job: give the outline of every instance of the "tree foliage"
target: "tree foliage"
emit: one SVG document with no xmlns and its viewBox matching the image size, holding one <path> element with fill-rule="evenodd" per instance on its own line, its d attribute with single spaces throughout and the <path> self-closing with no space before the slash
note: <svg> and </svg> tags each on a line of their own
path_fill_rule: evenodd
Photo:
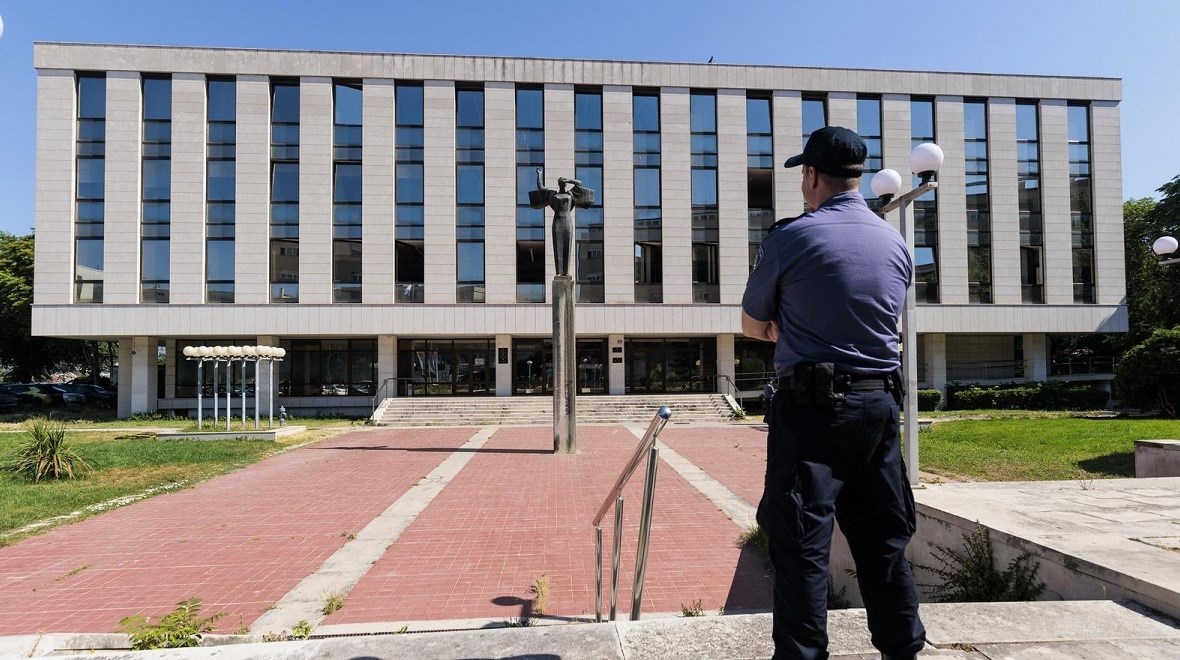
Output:
<svg viewBox="0 0 1180 660">
<path fill-rule="evenodd" d="M 82 366 L 88 369 L 93 365 L 92 374 L 97 372 L 99 354 L 97 343 L 32 336 L 32 316 L 34 261 L 34 235 L 14 236 L 0 231 L 0 376 L 6 371 L 8 380 L 29 381 L 39 379 L 58 369 L 72 369 Z"/>
<path fill-rule="evenodd" d="M 1175 418 L 1180 400 L 1180 329 L 1157 329 L 1143 342 L 1133 347 L 1124 354 L 1117 366 L 1115 385 L 1117 394 L 1124 402 L 1143 408 L 1157 408 Z"/>
</svg>

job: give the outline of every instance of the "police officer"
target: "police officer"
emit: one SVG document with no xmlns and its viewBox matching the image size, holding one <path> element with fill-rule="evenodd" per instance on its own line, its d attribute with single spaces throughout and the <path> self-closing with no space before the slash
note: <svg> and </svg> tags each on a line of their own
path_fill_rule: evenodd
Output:
<svg viewBox="0 0 1180 660">
<path fill-rule="evenodd" d="M 750 275 L 742 304 L 742 326 L 745 336 L 776 342 L 774 363 L 780 386 L 766 417 L 769 425 L 765 489 L 756 517 L 770 540 L 771 561 L 775 569 L 773 634 L 776 658 L 827 659 L 827 583 L 833 522 L 837 522 L 849 543 L 874 645 L 888 658 L 911 658 L 924 647 L 925 631 L 918 614 L 918 596 L 904 551 L 915 529 L 913 500 L 900 454 L 899 406 L 901 398 L 898 322 L 914 267 L 902 237 L 869 208 L 858 190 L 867 148 L 858 134 L 843 127 L 826 127 L 811 134 L 802 154 L 789 158 L 785 167 L 802 166 L 802 195 L 813 211 L 767 234 L 761 258 Z"/>
</svg>

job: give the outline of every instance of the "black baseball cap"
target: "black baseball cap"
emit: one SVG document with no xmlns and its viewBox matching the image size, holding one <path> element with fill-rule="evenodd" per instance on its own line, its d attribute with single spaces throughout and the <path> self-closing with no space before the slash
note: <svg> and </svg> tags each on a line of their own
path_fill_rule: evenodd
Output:
<svg viewBox="0 0 1180 660">
<path fill-rule="evenodd" d="M 847 128 L 836 126 L 828 126 L 812 132 L 804 148 L 803 153 L 789 158 L 785 163 L 785 167 L 791 168 L 804 164 L 810 165 L 822 173 L 839 177 L 860 177 L 863 173 L 863 165 L 867 155 L 867 148 L 863 139 L 855 132 Z"/>
</svg>

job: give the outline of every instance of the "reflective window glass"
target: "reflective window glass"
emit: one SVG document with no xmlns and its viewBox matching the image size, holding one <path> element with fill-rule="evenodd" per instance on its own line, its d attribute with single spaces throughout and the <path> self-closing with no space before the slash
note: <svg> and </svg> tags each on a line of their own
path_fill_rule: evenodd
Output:
<svg viewBox="0 0 1180 660">
<path fill-rule="evenodd" d="M 768 134 L 772 132 L 771 123 L 771 110 L 770 99 L 766 98 L 747 98 L 747 133 L 763 133 Z"/>
<path fill-rule="evenodd" d="M 457 126 L 464 127 L 482 127 L 484 123 L 484 111 L 483 92 L 479 90 L 457 90 Z"/>
<path fill-rule="evenodd" d="M 1088 108 L 1083 105 L 1070 105 L 1068 108 L 1068 137 L 1070 141 L 1085 142 L 1089 140 L 1089 127 Z"/>
<path fill-rule="evenodd" d="M 334 88 L 334 120 L 336 124 L 356 126 L 362 125 L 362 89 L 360 84 L 346 83 L 335 83 Z"/>
<path fill-rule="evenodd" d="M 106 79 L 104 74 L 80 74 L 77 79 L 78 97 L 78 118 L 104 118 L 106 113 Z"/>
<path fill-rule="evenodd" d="M 396 166 L 396 176 L 395 189 L 396 203 L 423 203 L 424 193 L 423 164 L 399 163 Z"/>
<path fill-rule="evenodd" d="M 715 95 L 708 93 L 691 93 L 690 98 L 690 130 L 694 133 L 716 133 L 716 100 Z"/>
<path fill-rule="evenodd" d="M 172 107 L 171 78 L 145 77 L 142 82 L 143 92 L 143 120 L 170 120 Z"/>
<path fill-rule="evenodd" d="M 213 201 L 226 201 L 235 199 L 236 167 L 234 161 L 220 160 L 208 160 L 207 180 L 208 200 Z"/>
<path fill-rule="evenodd" d="M 1038 140 L 1038 126 L 1037 105 L 1034 103 L 1018 103 L 1016 106 L 1016 112 L 1017 120 L 1016 127 L 1018 140 Z"/>
<path fill-rule="evenodd" d="M 355 164 L 337 163 L 335 167 L 335 202 L 361 202 L 361 165 Z"/>
<path fill-rule="evenodd" d="M 659 99 L 658 95 L 638 95 L 633 96 L 634 131 L 660 131 Z"/>
<path fill-rule="evenodd" d="M 236 82 L 232 79 L 209 79 L 207 87 L 207 121 L 236 121 Z"/>
<path fill-rule="evenodd" d="M 212 240 L 207 242 L 207 279 L 213 281 L 234 281 L 234 241 Z"/>
<path fill-rule="evenodd" d="M 602 99 L 601 94 L 585 92 L 575 94 L 575 130 L 602 130 Z"/>
<path fill-rule="evenodd" d="M 299 201 L 299 163 L 272 163 L 272 188 L 271 199 L 276 202 L 291 201 Z"/>
<path fill-rule="evenodd" d="M 291 123 L 298 123 L 300 118 L 300 93 L 298 83 L 273 84 L 272 91 L 272 122 Z"/>
<path fill-rule="evenodd" d="M 144 200 L 166 200 L 170 198 L 171 173 L 170 160 L 144 160 L 142 171 L 142 188 Z"/>
<path fill-rule="evenodd" d="M 543 89 L 517 89 L 516 94 L 516 128 L 543 128 L 544 124 L 543 109 Z"/>
<path fill-rule="evenodd" d="M 169 240 L 144 240 L 142 247 L 142 279 L 146 281 L 151 280 L 167 280 L 169 275 Z"/>
<path fill-rule="evenodd" d="M 826 104 L 823 99 L 815 98 L 804 98 L 802 102 L 802 118 L 803 136 L 808 136 L 814 131 L 827 126 L 826 109 Z"/>
<path fill-rule="evenodd" d="M 423 126 L 423 87 L 419 85 L 399 85 L 396 88 L 395 110 L 397 126 Z"/>
<path fill-rule="evenodd" d="M 484 167 L 480 165 L 458 165 L 457 170 L 457 192 L 456 201 L 461 204 L 482 204 L 484 200 Z"/>
<path fill-rule="evenodd" d="M 484 244 L 480 242 L 458 242 L 457 247 L 457 274 L 459 282 L 482 282 L 484 278 Z"/>
<path fill-rule="evenodd" d="M 986 139 L 987 135 L 987 127 L 986 104 L 982 102 L 966 102 L 964 105 L 964 135 L 966 139 Z"/>
<path fill-rule="evenodd" d="M 636 168 L 634 172 L 634 193 L 636 206 L 661 206 L 661 175 L 659 169 L 651 168 Z"/>
<path fill-rule="evenodd" d="M 78 187 L 77 196 L 83 199 L 100 199 L 104 198 L 105 164 L 105 159 L 78 159 L 77 164 Z"/>
</svg>

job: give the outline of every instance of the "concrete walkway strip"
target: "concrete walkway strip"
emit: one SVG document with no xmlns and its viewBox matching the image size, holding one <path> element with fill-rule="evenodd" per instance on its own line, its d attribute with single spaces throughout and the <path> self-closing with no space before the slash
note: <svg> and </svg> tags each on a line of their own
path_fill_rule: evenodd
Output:
<svg viewBox="0 0 1180 660">
<path fill-rule="evenodd" d="M 657 440 L 660 457 L 689 483 L 706 497 L 725 515 L 740 527 L 743 531 L 756 525 L 755 515 L 756 508 L 687 459 L 661 441 Z M 627 426 L 628 430 L 641 439 L 646 429 L 634 426 Z"/>
<path fill-rule="evenodd" d="M 323 611 L 324 602 L 331 593 L 345 597 L 401 534 L 465 466 L 497 429 L 487 426 L 479 431 L 359 532 L 354 540 L 348 542 L 324 562 L 319 569 L 304 579 L 250 626 L 254 634 L 278 633 L 290 630 L 297 623 L 304 620 L 314 626 L 325 618 Z"/>
</svg>

